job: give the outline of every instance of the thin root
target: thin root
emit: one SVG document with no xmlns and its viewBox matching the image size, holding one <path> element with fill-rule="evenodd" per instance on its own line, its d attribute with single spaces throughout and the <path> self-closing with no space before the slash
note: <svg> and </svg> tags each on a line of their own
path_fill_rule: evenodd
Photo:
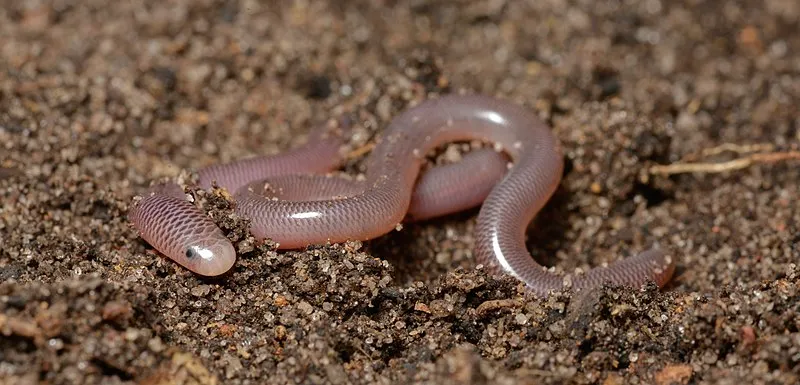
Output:
<svg viewBox="0 0 800 385">
<path fill-rule="evenodd" d="M 740 154 L 750 154 L 729 161 L 719 162 L 682 162 L 665 165 L 660 165 L 652 166 L 649 170 L 650 174 L 669 175 L 684 173 L 719 173 L 743 169 L 756 164 L 761 164 L 774 163 L 789 160 L 800 160 L 800 152 L 796 151 L 780 152 L 766 152 L 774 150 L 774 146 L 770 144 L 739 145 L 731 143 L 726 143 L 719 146 L 701 151 L 703 157 L 716 155 L 725 152 L 732 152 Z"/>
<path fill-rule="evenodd" d="M 345 156 L 347 160 L 350 160 L 358 158 L 371 151 L 377 145 L 374 143 L 368 143 L 364 145 L 353 150 L 349 152 Z"/>
</svg>

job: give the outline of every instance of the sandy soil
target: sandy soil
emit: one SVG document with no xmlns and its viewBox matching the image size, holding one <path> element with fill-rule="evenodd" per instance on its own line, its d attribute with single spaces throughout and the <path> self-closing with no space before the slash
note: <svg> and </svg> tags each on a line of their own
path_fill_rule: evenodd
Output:
<svg viewBox="0 0 800 385">
<path fill-rule="evenodd" d="M 786 160 L 715 174 L 650 175 L 650 166 L 677 162 L 723 144 L 771 144 L 773 152 L 792 153 L 800 141 L 800 3 L 795 0 L 701 1 L 351 1 L 118 1 L 4 1 L 0 13 L 0 384 L 152 384 L 365 383 L 790 384 L 800 379 L 800 256 L 797 161 Z M 203 199 L 241 251 L 233 273 L 218 279 L 200 279 L 153 251 L 128 224 L 125 214 L 134 197 L 153 180 L 216 162 L 278 152 L 302 142 L 310 126 L 333 115 L 348 114 L 359 124 L 353 146 L 367 144 L 402 109 L 425 96 L 458 91 L 480 92 L 510 99 L 534 109 L 554 127 L 566 150 L 567 171 L 558 193 L 531 228 L 528 247 L 537 259 L 561 272 L 596 266 L 659 244 L 680 258 L 675 280 L 666 288 L 605 288 L 574 297 L 528 298 L 516 280 L 491 278 L 475 266 L 471 253 L 475 211 L 414 225 L 369 243 L 319 246 L 296 252 L 276 252 L 267 245 L 251 246 L 243 223 L 230 217 L 231 203 L 213 194 Z M 718 161 L 736 157 L 727 152 L 708 159 Z"/>
</svg>

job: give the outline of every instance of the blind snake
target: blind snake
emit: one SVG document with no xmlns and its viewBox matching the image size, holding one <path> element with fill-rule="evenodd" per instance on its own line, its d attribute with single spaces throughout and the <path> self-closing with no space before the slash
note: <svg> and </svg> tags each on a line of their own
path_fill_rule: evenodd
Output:
<svg viewBox="0 0 800 385">
<path fill-rule="evenodd" d="M 547 126 L 528 110 L 511 102 L 480 95 L 449 95 L 425 101 L 406 110 L 393 119 L 366 160 L 367 170 L 363 182 L 323 175 L 339 167 L 344 160 L 339 151 L 346 135 L 347 125 L 326 123 L 314 130 L 306 144 L 281 154 L 253 158 L 204 168 L 198 171 L 200 187 L 209 189 L 213 182 L 234 194 L 236 214 L 250 219 L 250 231 L 257 240 L 272 239 L 282 249 L 294 249 L 316 244 L 371 239 L 388 233 L 404 220 L 419 220 L 450 213 L 483 204 L 477 217 L 475 254 L 477 262 L 519 278 L 535 295 L 546 296 L 550 291 L 564 289 L 580 290 L 605 284 L 636 286 L 651 280 L 663 287 L 675 271 L 673 258 L 661 250 L 652 249 L 608 265 L 595 267 L 584 273 L 560 275 L 547 270 L 532 258 L 525 245 L 525 234 L 529 223 L 549 199 L 561 181 L 563 161 L 560 143 Z M 212 220 L 187 200 L 182 188 L 175 183 L 153 185 L 129 211 L 129 218 L 143 239 L 171 259 L 198 274 L 212 276 L 223 274 L 231 268 L 236 258 L 234 247 Z M 488 149 L 469 152 L 461 162 L 435 167 L 421 174 L 426 154 L 447 142 L 477 140 L 493 144 L 500 152 Z M 507 158 L 513 166 L 507 169 Z"/>
</svg>

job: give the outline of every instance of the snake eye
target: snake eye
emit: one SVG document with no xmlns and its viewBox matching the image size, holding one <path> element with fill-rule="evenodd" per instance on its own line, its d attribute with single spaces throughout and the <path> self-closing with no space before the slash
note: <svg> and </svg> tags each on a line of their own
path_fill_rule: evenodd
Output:
<svg viewBox="0 0 800 385">
<path fill-rule="evenodd" d="M 198 259 L 202 260 L 207 261 L 213 260 L 218 257 L 218 250 L 214 249 L 213 247 L 209 247 L 197 245 L 192 245 L 187 248 L 185 252 L 185 257 L 189 260 L 193 260 Z"/>
<path fill-rule="evenodd" d="M 197 251 L 192 247 L 186 249 L 185 256 L 189 259 L 193 259 L 198 256 Z"/>
</svg>

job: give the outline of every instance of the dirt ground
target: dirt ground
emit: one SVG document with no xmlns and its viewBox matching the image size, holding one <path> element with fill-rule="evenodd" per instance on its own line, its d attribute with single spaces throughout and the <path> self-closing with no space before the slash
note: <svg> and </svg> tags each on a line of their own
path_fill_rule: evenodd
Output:
<svg viewBox="0 0 800 385">
<path fill-rule="evenodd" d="M 787 384 L 800 382 L 800 212 L 794 202 L 800 184 L 797 155 L 800 138 L 800 2 L 794 0 L 492 1 L 189 1 L 3 1 L 0 15 L 0 384 L 262 384 L 426 383 L 559 384 Z M 462 91 L 491 94 L 529 106 L 550 123 L 565 148 L 566 171 L 562 186 L 529 230 L 529 248 L 536 259 L 562 273 L 617 260 L 658 244 L 679 258 L 675 279 L 665 288 L 604 288 L 575 296 L 529 297 L 515 279 L 489 277 L 471 258 L 476 210 L 410 226 L 371 242 L 314 246 L 302 251 L 285 252 L 249 242 L 244 224 L 231 217 L 231 202 L 209 194 L 206 205 L 240 249 L 233 272 L 215 280 L 196 276 L 152 250 L 130 226 L 125 216 L 134 196 L 154 180 L 217 162 L 282 151 L 302 142 L 311 126 L 332 116 L 349 115 L 358 123 L 352 146 L 368 145 L 397 112 L 428 96 Z M 729 161 L 748 154 L 701 154 L 726 143 L 741 145 L 766 144 L 753 165 L 718 173 L 651 174 L 650 167 L 690 161 Z M 360 158 L 346 167 L 358 172 Z"/>
</svg>

